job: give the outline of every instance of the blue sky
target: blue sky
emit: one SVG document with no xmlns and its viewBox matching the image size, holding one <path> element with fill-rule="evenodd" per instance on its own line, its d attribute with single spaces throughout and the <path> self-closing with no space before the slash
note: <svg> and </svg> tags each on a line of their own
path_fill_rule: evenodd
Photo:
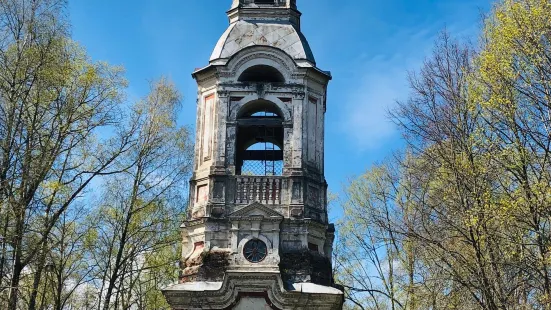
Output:
<svg viewBox="0 0 551 310">
<path fill-rule="evenodd" d="M 297 0 L 298 5 L 303 14 L 302 29 L 308 39 L 320 68 L 331 71 L 334 78 L 329 87 L 326 129 L 326 177 L 332 192 L 339 192 L 346 180 L 365 171 L 372 164 L 382 161 L 401 145 L 400 135 L 387 117 L 387 112 L 397 100 L 405 100 L 409 92 L 406 80 L 407 71 L 419 69 L 425 57 L 429 56 L 435 39 L 445 27 L 454 37 L 476 41 L 481 25 L 481 16 L 490 10 L 490 0 Z M 165 75 L 174 81 L 184 96 L 183 106 L 179 120 L 184 124 L 194 125 L 195 115 L 196 85 L 190 74 L 196 68 L 205 66 L 218 39 L 229 24 L 225 14 L 232 0 L 71 0 L 69 6 L 70 19 L 73 27 L 73 38 L 85 47 L 93 60 L 100 60 L 125 67 L 130 85 L 128 91 L 130 101 L 147 94 L 148 82 Z"/>
</svg>

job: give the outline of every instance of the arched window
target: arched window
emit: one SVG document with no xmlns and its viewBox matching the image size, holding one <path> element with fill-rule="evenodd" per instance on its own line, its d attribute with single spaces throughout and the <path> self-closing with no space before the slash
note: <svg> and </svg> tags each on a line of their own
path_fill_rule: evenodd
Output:
<svg viewBox="0 0 551 310">
<path fill-rule="evenodd" d="M 281 114 L 275 105 L 268 101 L 260 100 L 258 101 L 249 103 L 240 112 L 238 119 L 238 126 L 236 144 L 236 174 L 241 175 L 270 176 L 283 175 L 283 130 Z"/>
<path fill-rule="evenodd" d="M 276 83 L 284 83 L 285 81 L 283 74 L 276 69 L 270 66 L 264 65 L 257 65 L 251 67 L 247 69 L 242 73 L 238 79 L 238 81 L 243 82 L 253 82 Z"/>
</svg>

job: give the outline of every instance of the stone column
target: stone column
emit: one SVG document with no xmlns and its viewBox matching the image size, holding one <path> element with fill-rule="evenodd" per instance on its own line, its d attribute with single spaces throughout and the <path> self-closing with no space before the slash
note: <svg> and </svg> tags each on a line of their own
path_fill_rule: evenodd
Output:
<svg viewBox="0 0 551 310">
<path fill-rule="evenodd" d="M 292 168 L 297 169 L 302 168 L 303 146 L 303 104 L 305 96 L 304 92 L 297 91 L 293 93 L 293 102 L 292 104 L 294 109 L 293 118 L 293 125 L 292 148 Z"/>
</svg>

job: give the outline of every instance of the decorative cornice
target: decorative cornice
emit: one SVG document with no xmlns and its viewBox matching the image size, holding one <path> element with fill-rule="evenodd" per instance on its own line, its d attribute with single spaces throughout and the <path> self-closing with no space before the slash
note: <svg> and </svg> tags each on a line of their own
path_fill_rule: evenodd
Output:
<svg viewBox="0 0 551 310">
<path fill-rule="evenodd" d="M 228 215 L 231 220 L 255 220 L 253 219 L 260 220 L 267 220 L 272 221 L 270 220 L 280 221 L 284 218 L 281 214 L 269 208 L 258 202 L 255 202 L 251 204 Z M 259 215 L 261 216 L 255 215 L 248 215 L 255 210 L 258 210 L 266 214 L 268 216 Z"/>
<path fill-rule="evenodd" d="M 323 97 L 324 93 L 321 92 L 314 89 L 315 88 L 307 87 L 307 91 L 310 93 L 317 95 L 319 97 Z"/>
</svg>

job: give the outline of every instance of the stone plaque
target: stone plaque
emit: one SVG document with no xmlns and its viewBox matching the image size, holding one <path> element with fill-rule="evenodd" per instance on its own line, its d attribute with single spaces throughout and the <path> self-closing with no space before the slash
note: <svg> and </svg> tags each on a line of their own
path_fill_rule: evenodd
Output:
<svg viewBox="0 0 551 310">
<path fill-rule="evenodd" d="M 313 186 L 308 186 L 308 199 L 311 204 L 317 208 L 321 208 L 320 201 L 320 190 L 317 188 Z"/>
<path fill-rule="evenodd" d="M 301 196 L 301 192 L 302 186 L 301 182 L 293 182 L 292 189 L 292 199 L 295 200 L 300 200 Z"/>
<path fill-rule="evenodd" d="M 224 198 L 224 183 L 219 181 L 218 181 L 214 183 L 214 186 L 213 195 L 215 199 L 220 199 Z"/>
</svg>

